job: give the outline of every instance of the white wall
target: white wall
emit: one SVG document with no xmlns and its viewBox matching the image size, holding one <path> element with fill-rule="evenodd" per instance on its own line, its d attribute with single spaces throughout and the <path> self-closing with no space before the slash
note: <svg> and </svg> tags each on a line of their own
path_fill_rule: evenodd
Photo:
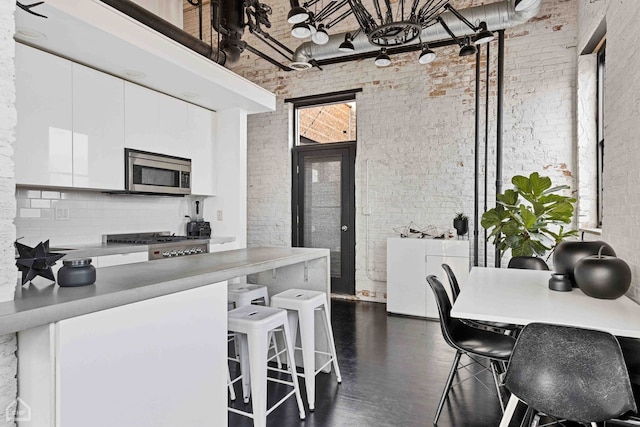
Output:
<svg viewBox="0 0 640 427">
<path fill-rule="evenodd" d="M 114 234 L 140 232 L 154 232 L 167 231 L 180 235 L 186 234 L 186 224 L 189 219 L 184 215 L 194 215 L 193 202 L 195 197 L 183 197 L 129 196 L 104 194 L 99 192 L 72 190 L 59 191 L 36 188 L 21 188 L 16 191 L 17 206 L 16 225 L 18 235 L 22 237 L 21 242 L 31 245 L 49 239 L 52 246 L 102 242 L 102 234 Z M 69 212 L 69 220 L 55 220 L 55 208 L 66 208 Z M 215 212 L 203 211 L 205 220 L 211 220 L 214 226 Z"/>
<path fill-rule="evenodd" d="M 640 48 L 637 34 L 629 30 L 635 27 L 640 18 L 640 2 L 632 0 L 612 1 L 608 0 L 596 2 L 579 2 L 580 33 L 579 46 L 585 46 L 602 20 L 606 19 L 607 37 L 605 95 L 605 159 L 602 239 L 612 245 L 620 258 L 624 259 L 630 265 L 632 272 L 632 287 L 628 294 L 640 303 L 640 191 L 637 186 L 640 181 L 640 153 L 637 139 L 640 132 L 640 80 L 635 77 L 635 72 L 640 66 Z"/>
<path fill-rule="evenodd" d="M 153 13 L 170 22 L 174 25 L 180 28 L 183 28 L 183 0 L 133 0 L 133 2 L 145 8 Z"/>
<path fill-rule="evenodd" d="M 291 174 L 292 110 L 283 99 L 362 87 L 357 95 L 356 232 L 356 290 L 359 298 L 384 302 L 386 289 L 386 238 L 394 235 L 393 228 L 411 222 L 450 229 L 455 213 L 461 211 L 473 218 L 474 59 L 459 59 L 457 47 L 437 49 L 438 59 L 427 67 L 417 64 L 417 52 L 393 57 L 393 65 L 385 69 L 377 69 L 370 59 L 292 73 L 280 72 L 272 65 L 245 52 L 234 71 L 277 94 L 276 112 L 250 116 L 248 131 L 248 245 L 291 245 Z M 552 177 L 554 183 L 576 187 L 575 116 L 577 0 L 560 2 L 544 1 L 541 13 L 531 22 L 507 31 L 505 66 L 504 178 L 505 189 L 510 187 L 510 176 L 536 171 Z M 294 49 L 300 42 L 288 37 L 289 26 L 275 25 L 269 33 Z M 272 22 L 284 22 L 289 6 L 287 2 L 273 2 Z M 495 180 L 494 149 L 490 148 L 489 182 L 491 200 Z M 493 106 L 490 112 L 490 147 L 495 146 L 495 110 Z M 456 2 L 457 9 L 487 3 L 477 0 Z M 491 79 L 495 79 L 497 45 L 494 41 Z M 371 216 L 362 215 L 365 207 L 371 208 Z"/>
<path fill-rule="evenodd" d="M 13 220 L 15 215 L 15 186 L 13 157 L 13 150 L 12 146 L 15 140 L 16 112 L 15 105 L 15 73 L 14 58 L 15 44 L 13 39 L 14 29 L 14 16 L 15 2 L 11 1 L 0 2 L 0 108 L 3 112 L 0 116 L 0 302 L 13 300 L 13 294 L 15 289 L 17 278 L 13 243 L 16 236 Z M 16 338 L 15 334 L 0 336 L 0 426 L 12 426 L 16 424 L 12 421 L 7 421 L 6 409 L 17 397 L 17 360 L 15 355 L 16 347 Z M 10 418 L 13 414 L 9 412 Z"/>
</svg>

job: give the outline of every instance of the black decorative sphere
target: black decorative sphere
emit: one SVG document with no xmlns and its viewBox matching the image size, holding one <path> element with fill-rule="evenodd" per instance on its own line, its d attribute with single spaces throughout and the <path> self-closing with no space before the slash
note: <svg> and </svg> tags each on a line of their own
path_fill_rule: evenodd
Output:
<svg viewBox="0 0 640 427">
<path fill-rule="evenodd" d="M 615 299 L 625 294 L 630 287 L 631 279 L 631 271 L 627 263 L 621 259 L 614 256 L 602 256 L 594 255 L 585 257 L 578 261 L 574 269 L 574 276 L 579 288 L 587 295 L 595 298 L 608 299 Z"/>
<path fill-rule="evenodd" d="M 602 255 L 613 256 L 615 258 L 616 254 L 612 247 L 603 241 L 563 241 L 556 246 L 553 257 L 554 263 L 554 269 L 556 273 L 567 275 L 571 281 L 574 287 L 577 286 L 574 276 L 574 268 L 579 260 L 587 256 L 598 254 L 599 250 L 603 245 Z"/>
<path fill-rule="evenodd" d="M 541 258 L 533 256 L 516 256 L 511 258 L 508 264 L 508 268 L 517 269 L 543 270 L 549 270 L 549 269 L 545 261 Z"/>
</svg>

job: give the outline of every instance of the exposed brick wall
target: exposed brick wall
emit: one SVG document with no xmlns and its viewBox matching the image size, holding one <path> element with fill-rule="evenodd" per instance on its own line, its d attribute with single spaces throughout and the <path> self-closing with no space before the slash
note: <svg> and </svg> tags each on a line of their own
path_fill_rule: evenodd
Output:
<svg viewBox="0 0 640 427">
<path fill-rule="evenodd" d="M 13 156 L 13 145 L 15 138 L 16 115 L 15 102 L 15 93 L 14 42 L 13 38 L 14 30 L 14 16 L 15 2 L 5 1 L 0 3 L 0 108 L 2 112 L 0 116 L 0 301 L 12 301 L 17 278 L 13 243 L 16 237 L 13 221 L 15 214 L 15 188 Z M 16 424 L 6 420 L 5 410 L 16 397 L 17 393 L 17 386 L 16 375 L 17 371 L 16 346 L 16 339 L 15 334 L 0 336 L 0 426 L 12 426 Z"/>
<path fill-rule="evenodd" d="M 580 2 L 579 15 L 581 24 L 579 46 L 585 45 L 601 21 L 606 15 L 607 41 L 605 96 L 605 160 L 602 238 L 614 247 L 618 255 L 632 267 L 632 286 L 628 295 L 640 303 L 640 200 L 638 186 L 640 175 L 638 167 L 640 160 L 637 137 L 640 132 L 640 103 L 637 98 L 640 91 L 640 80 L 634 77 L 634 72 L 640 65 L 640 49 L 637 43 L 637 34 L 629 30 L 635 26 L 640 18 L 640 3 L 632 0 L 612 1 L 603 1 L 595 2 Z"/>
<path fill-rule="evenodd" d="M 459 58 L 457 47 L 437 49 L 438 59 L 426 67 L 417 63 L 417 52 L 393 57 L 392 67 L 377 69 L 369 59 L 292 73 L 284 72 L 246 52 L 233 70 L 277 94 L 276 112 L 251 116 L 249 120 L 248 151 L 248 245 L 291 245 L 291 183 L 292 107 L 283 99 L 357 88 L 363 88 L 357 95 L 356 226 L 356 290 L 360 298 L 383 301 L 386 293 L 386 238 L 394 235 L 393 228 L 411 222 L 450 229 L 455 212 L 463 212 L 470 216 L 473 231 L 473 173 L 474 103 L 475 73 L 472 58 Z M 554 183 L 575 186 L 574 170 L 577 0 L 564 1 L 544 1 L 541 13 L 531 22 L 507 31 L 505 69 L 504 176 L 505 188 L 510 188 L 510 176 L 538 171 L 552 177 Z M 288 36 L 289 26 L 284 24 L 289 2 L 270 2 L 273 9 L 271 34 L 293 49 L 301 43 Z M 495 89 L 491 94 L 489 156 L 489 200 L 493 200 L 495 143 Z M 487 2 L 466 0 L 453 2 L 458 9 Z M 492 79 L 495 79 L 496 42 L 492 46 Z M 364 207 L 372 214 L 363 215 Z"/>
</svg>

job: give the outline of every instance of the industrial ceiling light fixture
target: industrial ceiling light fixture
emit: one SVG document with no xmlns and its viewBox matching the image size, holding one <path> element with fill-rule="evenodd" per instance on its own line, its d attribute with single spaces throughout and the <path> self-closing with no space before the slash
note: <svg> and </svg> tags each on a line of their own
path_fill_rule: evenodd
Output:
<svg viewBox="0 0 640 427">
<path fill-rule="evenodd" d="M 311 35 L 311 31 L 308 24 L 304 22 L 299 22 L 294 25 L 291 31 L 291 35 L 294 37 L 299 38 L 305 38 L 310 36 Z"/>
<path fill-rule="evenodd" d="M 479 45 L 488 43 L 492 41 L 495 37 L 494 33 L 488 30 L 486 22 L 481 22 L 479 25 L 480 31 L 477 32 L 474 39 L 474 44 Z"/>
<path fill-rule="evenodd" d="M 515 11 L 521 12 L 526 10 L 530 8 L 532 6 L 537 3 L 537 0 L 515 0 Z"/>
<path fill-rule="evenodd" d="M 315 34 L 312 34 L 312 40 L 315 44 L 322 45 L 326 44 L 329 40 L 329 38 L 328 34 L 325 29 L 324 24 L 319 24 L 319 25 Z"/>
<path fill-rule="evenodd" d="M 387 53 L 387 52 L 386 48 L 382 48 L 379 55 L 375 58 L 375 65 L 379 67 L 386 67 L 390 65 L 391 64 L 391 60 Z"/>
<path fill-rule="evenodd" d="M 296 24 L 301 23 L 305 21 L 309 18 L 309 14 L 307 10 L 299 5 L 299 0 L 290 0 L 291 8 L 288 14 L 287 19 L 288 23 L 292 24 Z"/>
<path fill-rule="evenodd" d="M 431 63 L 436 58 L 436 54 L 427 46 L 429 45 L 424 44 L 422 48 L 421 53 L 419 57 L 419 63 L 424 65 L 427 64 Z"/>
<path fill-rule="evenodd" d="M 388 57 L 387 49 L 407 45 L 420 38 L 423 31 L 434 24 L 440 23 L 451 37 L 461 47 L 460 56 L 473 55 L 476 51 L 475 45 L 488 43 L 494 39 L 494 34 L 488 30 L 486 22 L 473 23 L 449 4 L 449 0 L 385 0 L 383 4 L 382 0 L 331 0 L 325 5 L 323 0 L 308 0 L 301 7 L 298 0 L 290 0 L 291 4 L 290 18 L 294 16 L 301 20 L 303 16 L 299 9 L 306 11 L 306 19 L 295 23 L 291 34 L 299 38 L 311 36 L 314 44 L 326 44 L 329 38 L 327 31 L 350 15 L 354 16 L 360 28 L 353 34 L 347 33 L 344 42 L 338 47 L 341 52 L 354 52 L 353 40 L 361 30 L 366 35 L 370 44 L 385 49 L 384 55 Z M 476 34 L 472 39 L 467 37 L 464 42 L 456 37 L 440 16 L 445 12 L 449 12 L 471 29 Z M 434 60 L 436 53 L 421 44 L 422 50 L 418 60 L 422 64 L 426 64 Z M 538 0 L 517 0 L 516 5 L 523 3 L 527 5 Z M 322 31 L 314 32 L 317 24 Z M 376 59 L 376 63 L 385 61 Z M 309 9 L 315 5 L 314 11 Z"/>
<path fill-rule="evenodd" d="M 477 53 L 477 49 L 475 45 L 471 44 L 470 37 L 466 35 L 465 40 L 465 41 L 458 55 L 462 57 L 467 56 L 474 55 Z"/>
<path fill-rule="evenodd" d="M 339 51 L 347 53 L 352 52 L 356 49 L 355 48 L 352 42 L 353 38 L 351 34 L 352 33 L 347 33 L 345 36 L 344 42 L 339 45 Z"/>
</svg>

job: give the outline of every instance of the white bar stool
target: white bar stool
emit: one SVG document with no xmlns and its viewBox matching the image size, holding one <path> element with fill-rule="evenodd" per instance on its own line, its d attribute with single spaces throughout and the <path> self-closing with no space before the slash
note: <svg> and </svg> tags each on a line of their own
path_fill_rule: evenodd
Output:
<svg viewBox="0 0 640 427">
<path fill-rule="evenodd" d="M 327 300 L 325 292 L 297 289 L 291 289 L 272 296 L 271 301 L 272 307 L 286 309 L 289 321 L 293 342 L 296 343 L 297 329 L 299 324 L 304 376 L 308 401 L 310 410 L 315 411 L 315 375 L 331 363 L 333 363 L 338 383 L 341 383 L 341 376 L 338 364 L 331 324 L 327 307 Z M 322 310 L 324 323 L 328 339 L 330 353 L 317 351 L 315 347 L 315 310 Z M 315 353 L 329 356 L 329 360 L 317 369 L 315 365 Z M 294 359 L 288 358 L 290 365 L 295 364 Z"/>
<path fill-rule="evenodd" d="M 243 369 L 241 377 L 245 402 L 252 396 L 252 413 L 229 407 L 228 410 L 253 419 L 255 427 L 265 427 L 267 416 L 288 398 L 295 395 L 299 411 L 300 419 L 305 419 L 305 413 L 301 397 L 295 366 L 290 365 L 287 371 L 272 368 L 268 368 L 276 371 L 288 373 L 292 378 L 292 382 L 267 377 L 269 334 L 279 332 L 283 334 L 287 354 L 288 358 L 293 358 L 293 349 L 294 345 L 290 334 L 287 316 L 285 310 L 255 305 L 249 305 L 232 310 L 228 312 L 228 330 L 237 334 L 241 349 L 240 353 L 241 363 L 243 367 L 249 366 L 249 370 Z M 293 390 L 267 410 L 267 380 L 292 386 Z"/>
<path fill-rule="evenodd" d="M 254 301 L 262 299 L 265 306 L 269 306 L 270 304 L 267 287 L 263 285 L 245 284 L 228 284 L 228 294 L 227 298 L 228 302 L 234 303 L 236 308 L 252 304 Z"/>
<path fill-rule="evenodd" d="M 258 304 L 262 301 L 265 306 L 269 306 L 270 303 L 267 286 L 261 285 L 241 283 L 242 284 L 228 284 L 228 294 L 227 298 L 228 304 L 233 306 L 230 308 L 238 308 L 253 304 Z M 282 368 L 282 364 L 279 351 L 276 340 L 270 338 L 270 342 L 272 342 L 275 352 L 277 365 L 280 370 Z"/>
</svg>

